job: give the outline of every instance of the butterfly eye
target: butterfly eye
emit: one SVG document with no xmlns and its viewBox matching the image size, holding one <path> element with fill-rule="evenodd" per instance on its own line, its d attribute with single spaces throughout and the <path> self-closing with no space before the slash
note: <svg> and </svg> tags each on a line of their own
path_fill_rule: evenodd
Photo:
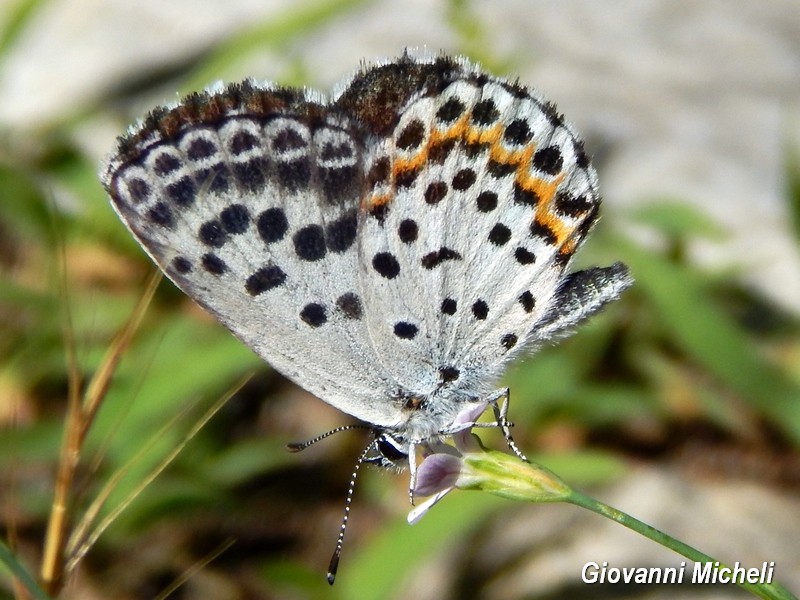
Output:
<svg viewBox="0 0 800 600">
<path fill-rule="evenodd" d="M 380 454 L 386 459 L 392 463 L 395 463 L 406 460 L 408 456 L 407 452 L 400 448 L 400 443 L 387 435 L 382 435 L 376 439 L 376 446 Z"/>
</svg>

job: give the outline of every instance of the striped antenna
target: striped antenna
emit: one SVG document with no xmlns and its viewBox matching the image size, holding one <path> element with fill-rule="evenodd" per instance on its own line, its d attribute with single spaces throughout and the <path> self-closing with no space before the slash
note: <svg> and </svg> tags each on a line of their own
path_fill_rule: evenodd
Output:
<svg viewBox="0 0 800 600">
<path fill-rule="evenodd" d="M 352 424 L 350 425 L 340 426 L 303 442 L 293 442 L 287 444 L 287 449 L 292 452 L 299 452 L 318 442 L 323 440 L 330 436 L 340 432 L 358 429 L 372 429 L 368 426 L 363 424 Z"/>
<path fill-rule="evenodd" d="M 334 584 L 344 540 L 345 533 L 348 521 L 357 477 L 361 466 L 369 453 L 376 446 L 373 440 L 364 450 L 358 458 L 355 464 L 350 480 L 345 502 L 345 507 L 340 529 L 335 548 L 330 561 L 327 576 L 327 580 L 330 585 Z"/>
</svg>

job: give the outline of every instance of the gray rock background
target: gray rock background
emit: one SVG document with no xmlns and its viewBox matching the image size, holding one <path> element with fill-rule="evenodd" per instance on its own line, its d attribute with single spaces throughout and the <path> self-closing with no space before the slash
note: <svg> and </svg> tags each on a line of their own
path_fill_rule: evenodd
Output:
<svg viewBox="0 0 800 600">
<path fill-rule="evenodd" d="M 800 257 L 791 235 L 784 190 L 784 175 L 789 151 L 800 146 L 800 4 L 795 0 L 606 1 L 506 0 L 473 3 L 382 0 L 371 2 L 348 2 L 338 16 L 291 39 L 256 46 L 213 78 L 301 79 L 326 91 L 365 59 L 394 56 L 407 45 L 469 53 L 545 92 L 590 140 L 590 150 L 603 155 L 602 186 L 608 212 L 664 198 L 691 202 L 725 227 L 729 235 L 722 241 L 695 244 L 692 255 L 709 266 L 739 269 L 743 280 L 759 287 L 785 306 L 800 310 Z M 176 66 L 255 24 L 280 25 L 321 3 L 271 0 L 236 0 L 223 3 L 209 0 L 54 0 L 41 6 L 0 67 L 0 121 L 21 133 L 65 119 L 95 99 L 150 70 Z M 99 159 L 110 150 L 121 124 L 101 114 L 86 124 L 84 142 Z M 175 87 L 166 86 L 161 95 L 141 99 L 141 111 L 175 97 Z"/>
</svg>

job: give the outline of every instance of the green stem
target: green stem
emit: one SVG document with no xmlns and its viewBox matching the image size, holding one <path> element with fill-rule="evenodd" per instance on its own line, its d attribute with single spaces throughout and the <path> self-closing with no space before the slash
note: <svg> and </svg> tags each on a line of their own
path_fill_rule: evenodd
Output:
<svg viewBox="0 0 800 600">
<path fill-rule="evenodd" d="M 627 514 L 579 492 L 573 490 L 564 500 L 565 501 L 584 508 L 610 519 L 696 562 L 718 562 L 713 558 L 657 529 L 642 522 Z M 753 584 L 744 582 L 736 584 L 757 596 L 766 600 L 798 600 L 795 596 L 778 583 L 771 583 Z M 720 562 L 720 567 L 728 566 Z"/>
<path fill-rule="evenodd" d="M 455 485 L 460 489 L 479 490 L 510 499 L 535 503 L 566 502 L 582 507 L 614 521 L 698 563 L 717 563 L 717 568 L 730 568 L 724 564 L 686 544 L 612 507 L 572 489 L 550 470 L 533 463 L 523 462 L 511 455 L 494 451 L 463 454 L 461 472 Z M 779 583 L 736 583 L 741 587 L 766 600 L 799 600 Z"/>
<path fill-rule="evenodd" d="M 36 600 L 50 600 L 50 598 L 38 584 L 33 577 L 17 559 L 8 547 L 0 540 L 0 562 L 6 566 Z"/>
</svg>

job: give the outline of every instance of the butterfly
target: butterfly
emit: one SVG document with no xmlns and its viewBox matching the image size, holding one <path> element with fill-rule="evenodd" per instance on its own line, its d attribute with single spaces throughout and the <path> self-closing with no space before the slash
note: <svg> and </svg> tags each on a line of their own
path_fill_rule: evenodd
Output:
<svg viewBox="0 0 800 600">
<path fill-rule="evenodd" d="M 415 450 L 464 428 L 457 415 L 482 404 L 492 407 L 505 432 L 508 390 L 497 389 L 497 380 L 513 359 L 567 333 L 633 283 L 623 263 L 570 273 L 567 266 L 597 219 L 600 202 L 597 178 L 580 137 L 551 103 L 521 84 L 487 74 L 464 58 L 405 54 L 394 60 L 362 68 L 327 97 L 319 92 L 248 81 L 193 94 L 171 106 L 157 108 L 122 137 L 100 176 L 114 208 L 135 238 L 172 281 L 278 371 L 324 401 L 366 423 L 374 435 L 359 461 L 388 467 L 414 464 Z"/>
</svg>

